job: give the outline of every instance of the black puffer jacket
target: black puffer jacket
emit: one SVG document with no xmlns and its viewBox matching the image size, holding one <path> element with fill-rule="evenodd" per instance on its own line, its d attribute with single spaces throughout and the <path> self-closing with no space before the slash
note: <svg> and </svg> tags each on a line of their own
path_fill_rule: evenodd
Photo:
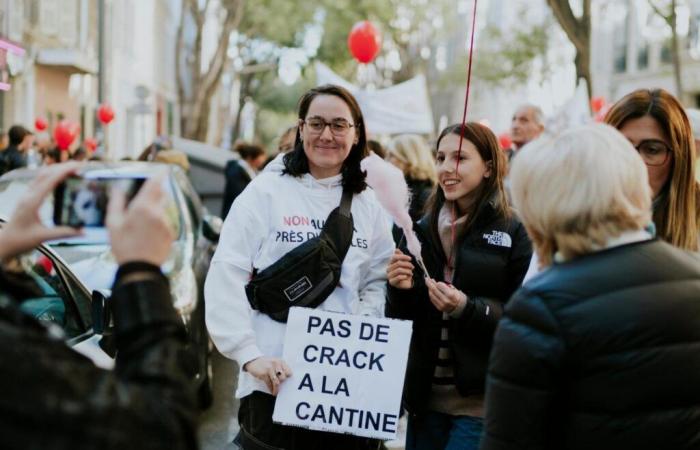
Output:
<svg viewBox="0 0 700 450">
<path fill-rule="evenodd" d="M 667 450 L 700 449 L 700 258 L 656 240 L 610 248 L 553 267 L 528 282 L 512 299 L 497 330 L 489 367 L 486 403 L 486 425 L 481 450 L 526 449 Z"/>
<path fill-rule="evenodd" d="M 506 218 L 498 214 L 494 204 L 490 204 L 459 243 L 453 285 L 468 295 L 469 301 L 461 317 L 449 320 L 449 343 L 455 370 L 455 381 L 458 391 L 465 396 L 484 392 L 487 363 L 494 333 L 505 303 L 520 285 L 529 265 L 532 251 L 531 245 L 523 226 L 516 217 Z M 411 413 L 422 413 L 427 406 L 440 345 L 442 314 L 431 303 L 420 270 L 416 269 L 414 273 L 414 289 L 400 290 L 389 286 L 386 307 L 386 316 L 414 321 L 404 392 L 404 404 Z M 429 217 L 418 223 L 416 232 L 422 244 L 422 255 L 432 278 L 438 281 L 443 280 L 445 257 L 440 244 L 435 242 L 428 230 Z M 408 254 L 404 246 L 401 251 Z"/>
</svg>

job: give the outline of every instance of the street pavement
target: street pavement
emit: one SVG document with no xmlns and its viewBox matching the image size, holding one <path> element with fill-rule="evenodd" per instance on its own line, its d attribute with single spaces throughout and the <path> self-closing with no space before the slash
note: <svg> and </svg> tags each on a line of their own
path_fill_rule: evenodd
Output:
<svg viewBox="0 0 700 450">
<path fill-rule="evenodd" d="M 237 380 L 238 372 L 237 364 L 221 355 L 218 351 L 214 350 L 212 356 L 214 379 L 213 377 L 214 399 L 213 406 L 200 417 L 199 432 L 200 449 L 205 450 L 239 450 L 232 442 L 237 433 L 239 428 L 237 420 L 238 402 L 234 397 L 234 391 Z"/>
</svg>

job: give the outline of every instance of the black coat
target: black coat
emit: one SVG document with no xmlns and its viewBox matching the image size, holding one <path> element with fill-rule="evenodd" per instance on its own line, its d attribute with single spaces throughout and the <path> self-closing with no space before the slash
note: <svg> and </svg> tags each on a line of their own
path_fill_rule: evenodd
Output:
<svg viewBox="0 0 700 450">
<path fill-rule="evenodd" d="M 469 300 L 462 316 L 456 319 L 450 319 L 449 330 L 449 343 L 454 365 L 456 386 L 460 394 L 465 396 L 484 392 L 487 363 L 494 331 L 501 316 L 504 304 L 520 285 L 529 265 L 532 251 L 530 242 L 524 228 L 516 217 L 505 218 L 496 213 L 494 205 L 490 204 L 463 237 L 459 244 L 453 285 L 468 295 Z M 386 308 L 386 316 L 414 321 L 404 393 L 405 407 L 412 413 L 421 413 L 427 408 L 436 362 L 438 357 L 442 324 L 442 313 L 431 304 L 420 270 L 416 268 L 414 272 L 414 289 L 400 290 L 389 286 Z M 417 223 L 416 232 L 422 245 L 422 255 L 432 278 L 438 281 L 443 280 L 445 258 L 440 244 L 435 242 L 428 231 L 429 216 Z M 504 239 L 497 243 L 494 236 L 499 236 Z M 408 255 L 405 245 L 401 250 Z"/>
<path fill-rule="evenodd" d="M 700 449 L 700 256 L 687 253 L 658 240 L 611 248 L 554 266 L 530 281 L 515 294 L 497 331 L 489 368 L 487 387 L 485 432 L 481 450 L 530 449 L 660 450 Z"/>
<path fill-rule="evenodd" d="M 250 176 L 237 160 L 232 160 L 227 163 L 224 171 L 225 177 L 225 185 L 221 216 L 223 220 L 225 219 L 232 204 L 236 197 L 241 194 L 251 180 Z"/>
<path fill-rule="evenodd" d="M 183 324 L 173 309 L 167 279 L 159 272 L 148 280 L 135 281 L 126 286 L 119 283 L 125 273 L 120 269 L 110 301 L 114 313 L 117 356 L 114 370 L 99 369 L 89 359 L 73 350 L 35 318 L 20 311 L 19 304 L 26 295 L 32 296 L 32 283 L 23 282 L 0 272 L 0 431 L 0 449 L 90 450 L 97 449 L 197 449 L 196 422 L 194 397 L 189 380 L 187 340 Z"/>
<path fill-rule="evenodd" d="M 17 146 L 9 145 L 4 151 L 0 151 L 0 175 L 1 175 L 12 170 L 24 167 L 27 165 L 27 158 L 25 154 L 17 148 Z"/>
</svg>

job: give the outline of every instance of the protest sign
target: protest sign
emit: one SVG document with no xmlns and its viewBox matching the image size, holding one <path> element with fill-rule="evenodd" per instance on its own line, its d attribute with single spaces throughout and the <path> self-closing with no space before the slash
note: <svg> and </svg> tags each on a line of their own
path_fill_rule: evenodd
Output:
<svg viewBox="0 0 700 450">
<path fill-rule="evenodd" d="M 318 430 L 350 434 L 379 439 L 395 439 L 399 418 L 400 404 L 412 329 L 411 322 L 349 315 L 295 307 L 290 309 L 286 332 L 283 358 L 291 367 L 293 375 L 282 384 L 277 399 L 273 416 L 275 422 Z"/>
</svg>

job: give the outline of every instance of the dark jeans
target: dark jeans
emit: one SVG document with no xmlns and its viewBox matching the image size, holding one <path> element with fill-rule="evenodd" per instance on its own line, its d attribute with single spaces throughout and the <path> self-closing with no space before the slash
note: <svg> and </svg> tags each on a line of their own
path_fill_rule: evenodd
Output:
<svg viewBox="0 0 700 450">
<path fill-rule="evenodd" d="M 483 419 L 469 416 L 454 416 L 436 412 L 430 411 L 416 417 L 409 416 L 407 429 L 406 450 L 478 450 L 483 427 Z"/>
<path fill-rule="evenodd" d="M 272 417 L 276 397 L 257 391 L 241 399 L 238 417 L 241 430 L 235 441 L 243 450 L 375 450 L 380 448 L 380 441 L 343 434 L 317 431 L 277 424 L 272 422 Z"/>
</svg>

